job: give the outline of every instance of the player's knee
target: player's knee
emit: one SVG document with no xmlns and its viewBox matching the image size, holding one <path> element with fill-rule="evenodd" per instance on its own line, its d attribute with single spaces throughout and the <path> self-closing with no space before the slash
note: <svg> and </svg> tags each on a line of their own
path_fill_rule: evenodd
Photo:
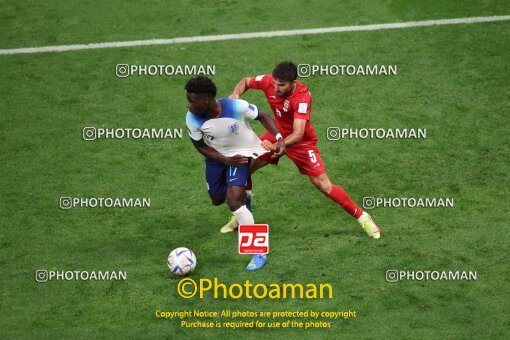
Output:
<svg viewBox="0 0 510 340">
<path fill-rule="evenodd" d="M 218 206 L 224 203 L 226 199 L 225 196 L 210 196 L 212 205 L 217 206 Z"/>
<path fill-rule="evenodd" d="M 245 205 L 245 192 L 244 188 L 238 187 L 229 187 L 229 189 L 226 194 L 226 200 L 228 205 L 232 212 L 238 209 L 242 206 Z"/>
<path fill-rule="evenodd" d="M 231 211 L 235 211 L 245 204 L 243 197 L 241 197 L 227 196 L 227 203 Z"/>
<path fill-rule="evenodd" d="M 329 195 L 332 189 L 332 187 L 330 183 L 328 183 L 321 185 L 319 188 L 320 192 L 324 194 L 325 195 Z"/>
<path fill-rule="evenodd" d="M 325 195 L 329 195 L 332 189 L 332 185 L 328 178 L 324 179 L 322 179 L 313 181 L 313 183 L 319 191 Z"/>
</svg>

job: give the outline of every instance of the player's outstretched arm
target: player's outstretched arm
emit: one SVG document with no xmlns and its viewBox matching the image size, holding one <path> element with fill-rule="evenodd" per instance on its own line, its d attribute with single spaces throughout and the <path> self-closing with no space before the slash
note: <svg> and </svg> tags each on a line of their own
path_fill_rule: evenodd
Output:
<svg viewBox="0 0 510 340">
<path fill-rule="evenodd" d="M 275 152 L 273 156 L 278 157 L 282 156 L 285 152 L 285 141 L 279 132 L 277 127 L 273 119 L 268 115 L 259 109 L 257 118 L 265 128 L 269 132 L 274 135 L 277 139 L 274 150 Z"/>
<path fill-rule="evenodd" d="M 210 158 L 230 166 L 234 166 L 235 167 L 244 165 L 248 163 L 248 158 L 244 156 L 240 155 L 236 155 L 232 157 L 226 157 L 221 154 L 213 148 L 205 144 L 203 140 L 196 141 L 192 140 L 195 147 L 200 153 L 206 157 Z"/>
<path fill-rule="evenodd" d="M 305 130 L 307 120 L 303 119 L 294 119 L 293 126 L 293 132 L 285 138 L 285 144 L 288 146 L 300 142 L 303 137 Z"/>
<path fill-rule="evenodd" d="M 229 98 L 234 99 L 239 99 L 250 87 L 249 88 L 249 83 L 251 79 L 250 77 L 246 78 L 243 78 L 235 87 L 232 93 L 229 97 Z"/>
<path fill-rule="evenodd" d="M 300 141 L 301 141 L 302 138 L 304 134 L 306 124 L 306 120 L 302 119 L 295 119 L 293 125 L 293 132 L 284 139 L 284 144 L 287 146 L 294 144 Z M 266 140 L 264 140 L 262 144 L 262 147 L 267 150 L 272 151 L 276 150 L 277 145 L 275 142 L 274 144 Z"/>
</svg>

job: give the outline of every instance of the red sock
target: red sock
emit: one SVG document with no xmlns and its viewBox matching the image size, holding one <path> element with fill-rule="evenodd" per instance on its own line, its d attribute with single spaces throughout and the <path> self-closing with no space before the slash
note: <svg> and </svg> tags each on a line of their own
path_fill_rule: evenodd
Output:
<svg viewBox="0 0 510 340">
<path fill-rule="evenodd" d="M 338 186 L 333 184 L 332 189 L 328 197 L 340 205 L 346 212 L 352 216 L 357 219 L 361 216 L 362 212 L 361 208 L 354 202 L 342 188 Z"/>
</svg>

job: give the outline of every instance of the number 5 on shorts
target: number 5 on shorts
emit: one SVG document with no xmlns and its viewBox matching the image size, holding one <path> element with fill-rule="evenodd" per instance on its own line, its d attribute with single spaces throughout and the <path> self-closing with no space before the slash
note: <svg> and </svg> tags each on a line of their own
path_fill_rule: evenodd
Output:
<svg viewBox="0 0 510 340">
<path fill-rule="evenodd" d="M 310 159 L 312 163 L 316 163 L 317 161 L 317 159 L 315 155 L 313 150 L 308 150 L 308 152 Z"/>
</svg>

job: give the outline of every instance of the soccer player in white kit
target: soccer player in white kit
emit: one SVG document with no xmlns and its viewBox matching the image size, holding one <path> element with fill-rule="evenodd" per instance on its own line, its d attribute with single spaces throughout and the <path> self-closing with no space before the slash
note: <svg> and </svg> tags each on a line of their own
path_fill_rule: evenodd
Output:
<svg viewBox="0 0 510 340">
<path fill-rule="evenodd" d="M 215 99 L 217 90 L 215 85 L 209 78 L 201 76 L 189 80 L 185 87 L 187 92 L 188 110 L 186 117 L 186 122 L 191 140 L 198 151 L 205 156 L 207 189 L 213 205 L 220 205 L 226 201 L 233 215 L 237 217 L 239 224 L 254 224 L 254 219 L 252 213 L 246 206 L 245 197 L 245 188 L 248 178 L 250 161 L 267 152 L 261 145 L 261 141 L 249 125 L 248 120 L 257 120 L 277 139 L 277 147 L 274 157 L 281 157 L 285 152 L 285 141 L 279 132 L 273 119 L 255 106 L 243 100 L 225 98 Z M 260 268 L 266 263 L 267 256 L 258 254 L 253 256 L 247 270 L 256 270 Z"/>
</svg>

